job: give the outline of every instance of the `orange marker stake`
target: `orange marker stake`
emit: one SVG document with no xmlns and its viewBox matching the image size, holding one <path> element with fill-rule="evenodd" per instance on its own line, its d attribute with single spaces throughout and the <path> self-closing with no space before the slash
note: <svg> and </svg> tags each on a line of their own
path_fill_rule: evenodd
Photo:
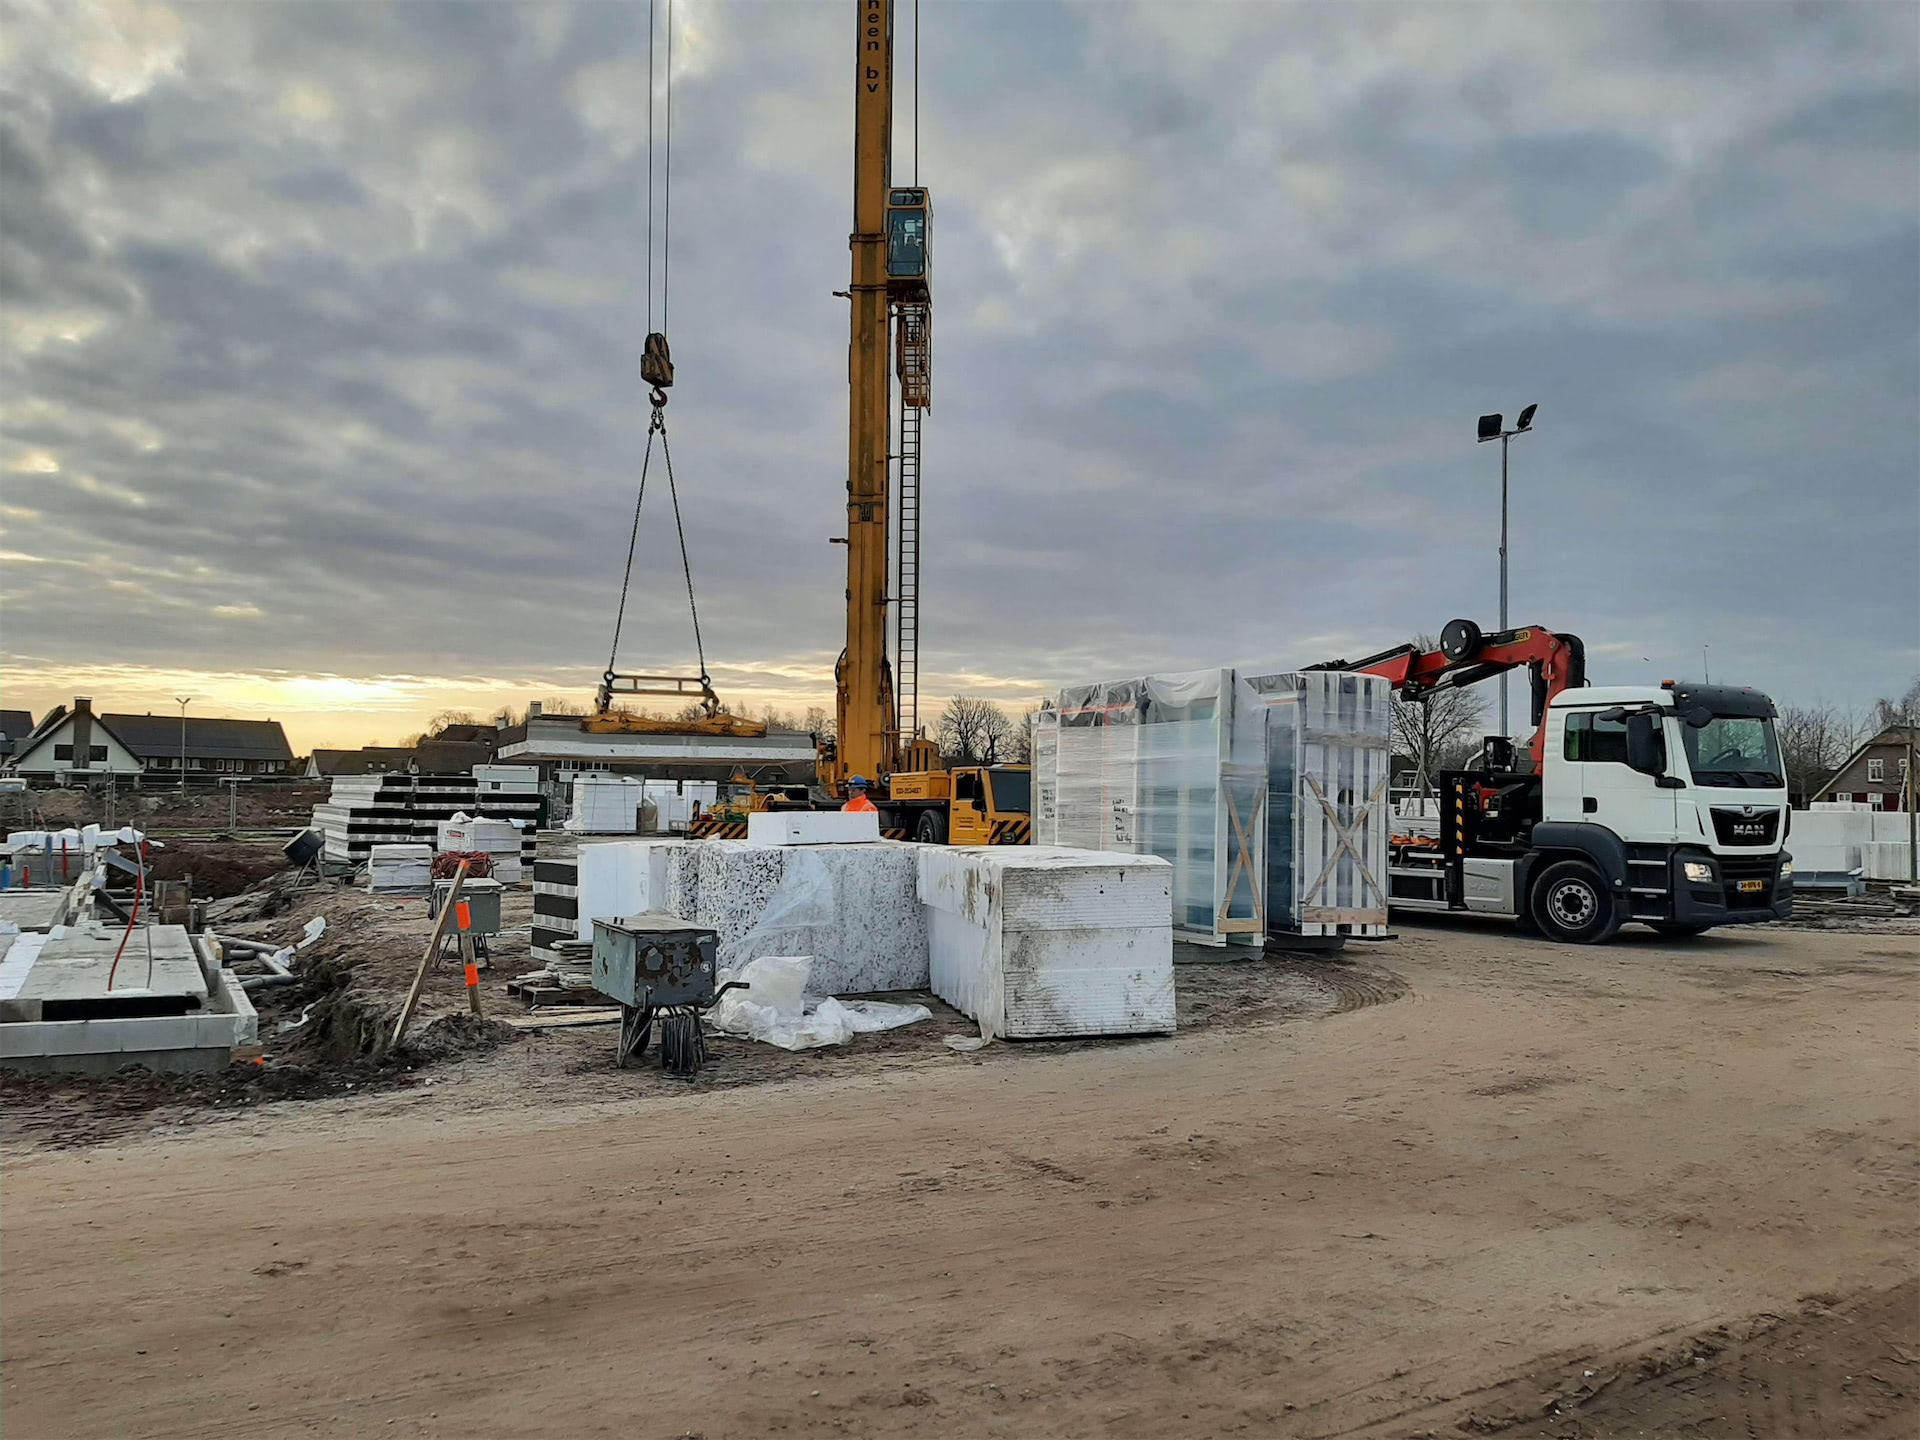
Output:
<svg viewBox="0 0 1920 1440">
<path fill-rule="evenodd" d="M 481 1013 L 481 1006 L 479 986 L 479 968 L 476 963 L 468 962 L 464 968 L 464 979 L 468 992 L 472 1013 L 478 1017 Z"/>
</svg>

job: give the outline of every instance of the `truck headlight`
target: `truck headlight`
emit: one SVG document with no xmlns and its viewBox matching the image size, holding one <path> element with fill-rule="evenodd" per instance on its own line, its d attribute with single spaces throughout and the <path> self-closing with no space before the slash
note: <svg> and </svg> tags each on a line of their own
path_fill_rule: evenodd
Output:
<svg viewBox="0 0 1920 1440">
<path fill-rule="evenodd" d="M 1789 860 L 1782 863 L 1779 874 L 1783 877 L 1791 877 L 1795 872 L 1794 862 Z"/>
<path fill-rule="evenodd" d="M 1712 868 L 1709 864 L 1701 862 L 1683 862 L 1683 871 L 1686 879 L 1693 882 L 1702 883 L 1710 883 L 1714 877 Z"/>
</svg>

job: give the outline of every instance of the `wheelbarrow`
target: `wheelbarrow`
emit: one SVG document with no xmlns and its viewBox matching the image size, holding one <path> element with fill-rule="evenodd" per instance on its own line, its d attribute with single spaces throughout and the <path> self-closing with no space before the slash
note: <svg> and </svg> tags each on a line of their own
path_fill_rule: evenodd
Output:
<svg viewBox="0 0 1920 1440">
<path fill-rule="evenodd" d="M 615 1062 L 619 1069 L 646 1051 L 656 1019 L 660 1025 L 662 1070 L 691 1080 L 707 1058 L 700 1017 L 729 990 L 750 988 L 740 981 L 717 986 L 716 931 L 658 910 L 633 916 L 594 920 L 592 975 L 595 990 L 620 1004 L 622 1015 Z"/>
</svg>

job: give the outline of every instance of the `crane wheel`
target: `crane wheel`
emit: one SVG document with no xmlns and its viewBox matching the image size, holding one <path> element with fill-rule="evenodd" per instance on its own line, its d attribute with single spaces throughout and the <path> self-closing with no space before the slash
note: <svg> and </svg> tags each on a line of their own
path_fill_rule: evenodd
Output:
<svg viewBox="0 0 1920 1440">
<path fill-rule="evenodd" d="M 1456 618 L 1446 623 L 1442 630 L 1440 638 L 1440 650 L 1448 661 L 1459 663 L 1470 660 L 1480 652 L 1483 642 L 1483 633 L 1476 623 L 1468 619 Z"/>
</svg>

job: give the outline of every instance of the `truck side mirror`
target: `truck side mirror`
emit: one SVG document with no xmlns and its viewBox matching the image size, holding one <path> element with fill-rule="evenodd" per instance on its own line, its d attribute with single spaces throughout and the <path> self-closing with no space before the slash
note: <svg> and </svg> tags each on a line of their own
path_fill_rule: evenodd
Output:
<svg viewBox="0 0 1920 1440">
<path fill-rule="evenodd" d="M 1628 766 L 1635 771 L 1657 777 L 1664 773 L 1664 757 L 1661 750 L 1658 717 L 1641 711 L 1626 718 L 1626 745 Z"/>
</svg>

